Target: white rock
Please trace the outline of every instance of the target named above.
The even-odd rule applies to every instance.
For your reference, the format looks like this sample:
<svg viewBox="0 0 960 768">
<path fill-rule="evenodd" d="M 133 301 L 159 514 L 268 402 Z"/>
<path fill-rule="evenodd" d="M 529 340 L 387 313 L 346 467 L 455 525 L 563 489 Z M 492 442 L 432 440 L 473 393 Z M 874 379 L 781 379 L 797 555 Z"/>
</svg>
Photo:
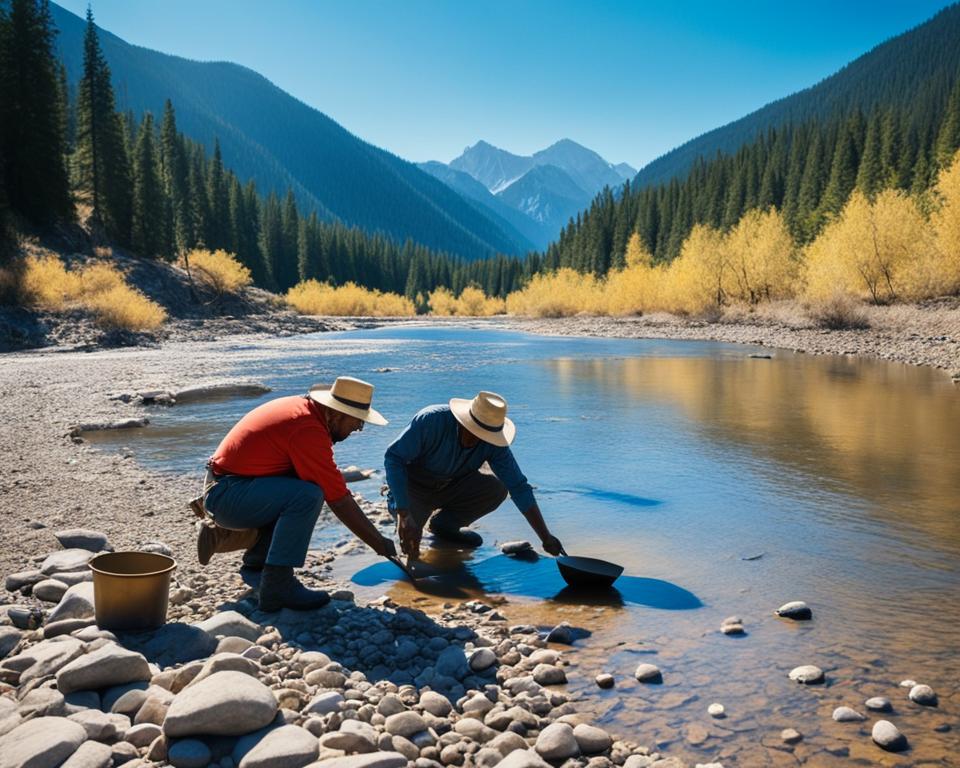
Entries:
<svg viewBox="0 0 960 768">
<path fill-rule="evenodd" d="M 387 733 L 407 737 L 426 729 L 427 725 L 422 716 L 418 713 L 411 711 L 406 711 L 390 715 L 386 720 L 384 727 Z"/>
<path fill-rule="evenodd" d="M 162 730 L 159 725 L 152 723 L 142 723 L 133 726 L 129 729 L 124 736 L 124 740 L 139 748 L 148 747 L 153 741 L 162 736 Z"/>
<path fill-rule="evenodd" d="M 509 753 L 497 766 L 497 768 L 549 768 L 549 764 L 542 759 L 537 753 L 531 750 L 519 749 Z"/>
<path fill-rule="evenodd" d="M 525 540 L 519 540 L 517 541 L 509 541 L 501 545 L 501 552 L 505 554 L 512 555 L 533 550 L 530 542 Z"/>
<path fill-rule="evenodd" d="M 349 754 L 356 753 L 367 753 L 376 751 L 377 747 L 379 734 L 373 726 L 368 723 L 358 720 L 345 720 L 341 725 L 339 731 L 324 734 L 320 740 L 321 747 L 340 750 Z"/>
<path fill-rule="evenodd" d="M 0 768 L 42 768 L 58 766 L 73 754 L 88 737 L 82 725 L 60 717 L 40 717 L 24 722 L 0 738 Z"/>
<path fill-rule="evenodd" d="M 573 733 L 580 750 L 584 754 L 598 754 L 604 752 L 612 746 L 613 740 L 607 732 L 600 728 L 583 723 L 574 726 Z"/>
<path fill-rule="evenodd" d="M 789 674 L 789 678 L 794 681 L 801 684 L 815 684 L 822 683 L 824 679 L 824 673 L 820 668 L 814 665 L 801 665 L 791 670 Z"/>
<path fill-rule="evenodd" d="M 74 691 L 100 689 L 135 682 L 149 680 L 152 676 L 145 657 L 116 644 L 108 644 L 90 653 L 75 659 L 57 671 L 57 687 L 64 694 Z"/>
<path fill-rule="evenodd" d="M 791 744 L 797 743 L 803 739 L 802 733 L 793 728 L 786 728 L 781 731 L 781 739 L 784 743 Z"/>
<path fill-rule="evenodd" d="M 93 583 L 85 581 L 69 587 L 59 602 L 52 610 L 47 618 L 48 624 L 64 619 L 93 617 L 95 613 L 94 606 L 94 590 Z"/>
<path fill-rule="evenodd" d="M 478 743 L 484 743 L 493 739 L 498 735 L 497 731 L 487 726 L 482 722 L 475 718 L 465 717 L 455 723 L 454 727 L 454 731 L 459 734 L 465 736 Z"/>
<path fill-rule="evenodd" d="M 886 712 L 892 709 L 891 701 L 887 697 L 879 696 L 877 697 L 872 697 L 866 700 L 865 705 L 868 710 Z"/>
<path fill-rule="evenodd" d="M 908 688 L 912 688 L 917 684 L 915 680 L 910 679 L 906 679 L 899 682 L 899 687 Z"/>
<path fill-rule="evenodd" d="M 59 572 L 69 572 L 87 569 L 89 561 L 97 554 L 87 549 L 73 548 L 52 553 L 42 563 L 40 569 L 43 573 L 49 575 Z"/>
<path fill-rule="evenodd" d="M 381 751 L 369 754 L 330 758 L 310 764 L 307 768 L 406 768 L 407 758 L 403 755 L 394 751 Z"/>
<path fill-rule="evenodd" d="M 919 684 L 912 687 L 908 694 L 909 699 L 914 702 L 924 706 L 937 706 L 938 702 L 937 696 L 933 689 L 928 685 L 923 684 Z"/>
<path fill-rule="evenodd" d="M 89 529 L 75 528 L 55 532 L 54 536 L 64 549 L 81 549 L 97 553 L 106 550 L 112 549 L 109 544 L 107 535 L 99 531 Z"/>
<path fill-rule="evenodd" d="M 595 681 L 598 687 L 605 689 L 613 688 L 615 684 L 615 680 L 614 676 L 608 673 L 601 673 L 596 676 Z"/>
<path fill-rule="evenodd" d="M 541 685 L 550 685 L 563 684 L 567 682 L 566 676 L 562 667 L 546 664 L 538 664 L 533 670 L 533 675 L 534 681 Z"/>
<path fill-rule="evenodd" d="M 193 625 L 213 637 L 220 636 L 232 636 L 241 637 L 254 642 L 263 634 L 263 628 L 236 611 L 224 611 Z"/>
<path fill-rule="evenodd" d="M 482 717 L 494 707 L 494 704 L 483 694 L 478 693 L 463 703 L 461 709 L 464 714 L 478 714 Z"/>
<path fill-rule="evenodd" d="M 776 610 L 776 614 L 781 617 L 796 620 L 808 620 L 812 618 L 812 611 L 806 603 L 802 601 L 794 601 L 783 604 Z"/>
<path fill-rule="evenodd" d="M 59 638 L 55 640 L 47 640 L 33 646 L 26 651 L 4 661 L 5 668 L 21 671 L 20 682 L 21 686 L 33 680 L 53 675 L 62 667 L 83 653 L 83 643 L 73 638 L 63 639 Z"/>
<path fill-rule="evenodd" d="M 239 735 L 251 732 L 265 726 L 273 720 L 278 708 L 278 703 L 272 691 L 256 679 L 241 672 L 227 671 L 213 674 L 200 683 L 183 690 L 174 700 L 167 711 L 163 726 L 164 735 L 171 738 L 198 735 Z"/>
<path fill-rule="evenodd" d="M 34 585 L 32 592 L 35 597 L 46 602 L 56 603 L 61 599 L 68 588 L 67 584 L 55 579 L 44 579 Z"/>
<path fill-rule="evenodd" d="M 471 655 L 469 661 L 470 668 L 476 672 L 481 672 L 493 666 L 497 661 L 496 654 L 490 648 L 482 647 L 475 650 Z"/>
<path fill-rule="evenodd" d="M 86 741 L 79 748 L 60 768 L 109 768 L 112 764 L 113 751 L 110 746 L 94 741 Z"/>
<path fill-rule="evenodd" d="M 897 728 L 894 724 L 886 720 L 879 720 L 874 725 L 872 729 L 872 739 L 882 748 L 888 751 L 896 752 L 901 751 L 907 747 L 907 739 Z"/>
<path fill-rule="evenodd" d="M 535 746 L 536 751 L 547 761 L 561 761 L 578 755 L 580 750 L 572 728 L 569 724 L 555 721 L 542 730 L 537 738 Z"/>
<path fill-rule="evenodd" d="M 511 731 L 505 731 L 497 736 L 489 742 L 487 746 L 498 750 L 504 757 L 517 750 L 527 751 L 528 745 L 524 738 Z"/>
<path fill-rule="evenodd" d="M 319 753 L 319 742 L 313 735 L 297 725 L 285 725 L 270 732 L 242 758 L 238 768 L 299 768 L 316 759 Z"/>
<path fill-rule="evenodd" d="M 636 668 L 635 675 L 636 679 L 640 682 L 647 683 L 662 683 L 662 672 L 656 665 L 649 663 L 642 663 Z"/>
<path fill-rule="evenodd" d="M 846 706 L 839 706 L 833 711 L 832 716 L 833 720 L 837 722 L 862 722 L 867 718 L 862 714 L 851 708 Z"/>
<path fill-rule="evenodd" d="M 708 707 L 708 713 L 711 717 L 719 719 L 725 717 L 725 708 L 722 704 L 718 703 L 711 703 Z"/>
<path fill-rule="evenodd" d="M 448 698 L 434 691 L 426 691 L 421 694 L 419 702 L 421 707 L 427 712 L 437 717 L 444 717 L 452 711 L 452 705 Z"/>
<path fill-rule="evenodd" d="M 195 685 L 214 674 L 223 671 L 236 671 L 256 678 L 260 670 L 259 664 L 236 653 L 218 653 L 211 657 L 205 662 L 197 675 L 185 687 Z"/>
<path fill-rule="evenodd" d="M 210 749 L 203 741 L 196 739 L 184 739 L 173 742 L 168 749 L 167 760 L 176 768 L 204 768 L 212 763 L 212 754 Z"/>
<path fill-rule="evenodd" d="M 307 706 L 303 710 L 303 714 L 325 715 L 334 712 L 339 712 L 341 703 L 344 701 L 343 695 L 337 691 L 324 691 L 315 696 Z"/>
</svg>

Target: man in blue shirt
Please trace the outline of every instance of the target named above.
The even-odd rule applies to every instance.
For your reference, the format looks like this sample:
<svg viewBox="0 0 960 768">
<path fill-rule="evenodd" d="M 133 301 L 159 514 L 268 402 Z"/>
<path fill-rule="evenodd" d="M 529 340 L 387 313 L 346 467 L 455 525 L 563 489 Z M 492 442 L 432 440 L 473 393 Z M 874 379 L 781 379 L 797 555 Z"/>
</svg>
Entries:
<svg viewBox="0 0 960 768">
<path fill-rule="evenodd" d="M 418 558 L 423 527 L 427 524 L 436 537 L 467 548 L 474 548 L 482 544 L 482 538 L 466 526 L 497 508 L 509 494 L 539 537 L 545 550 L 555 556 L 562 552 L 562 544 L 550 533 L 537 504 L 531 487 L 520 470 L 509 447 L 515 436 L 515 424 L 506 417 L 507 403 L 500 395 L 481 391 L 473 400 L 454 398 L 446 405 L 432 405 L 421 410 L 388 448 L 385 455 L 386 480 L 389 487 L 388 507 L 396 520 L 402 549 L 411 558 Z M 480 471 L 485 462 L 493 474 Z"/>
</svg>

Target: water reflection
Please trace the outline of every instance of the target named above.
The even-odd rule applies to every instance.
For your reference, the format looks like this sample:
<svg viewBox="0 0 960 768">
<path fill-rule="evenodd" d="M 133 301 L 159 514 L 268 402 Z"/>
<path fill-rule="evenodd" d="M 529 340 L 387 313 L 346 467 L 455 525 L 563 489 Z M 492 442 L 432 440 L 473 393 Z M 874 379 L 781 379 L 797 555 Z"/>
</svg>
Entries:
<svg viewBox="0 0 960 768">
<path fill-rule="evenodd" d="M 565 584 L 553 559 L 545 557 L 518 558 L 500 554 L 475 560 L 468 554 L 443 555 L 440 549 L 426 552 L 426 561 L 436 575 L 429 578 L 417 579 L 413 584 L 417 590 L 434 597 L 452 599 L 466 599 L 493 594 L 501 594 L 554 601 L 558 603 L 619 607 L 630 604 L 663 610 L 688 610 L 702 607 L 702 602 L 689 590 L 664 580 L 624 575 L 619 577 L 613 587 L 603 590 L 575 589 Z M 372 587 L 410 579 L 394 564 L 384 561 L 367 566 L 352 576 L 352 581 L 359 586 Z"/>
</svg>

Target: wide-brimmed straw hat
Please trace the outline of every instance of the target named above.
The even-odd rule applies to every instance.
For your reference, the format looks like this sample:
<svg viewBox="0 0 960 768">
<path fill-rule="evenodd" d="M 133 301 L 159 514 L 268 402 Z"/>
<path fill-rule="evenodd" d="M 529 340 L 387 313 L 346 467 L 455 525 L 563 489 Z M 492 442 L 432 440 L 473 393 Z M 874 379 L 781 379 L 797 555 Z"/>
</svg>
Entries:
<svg viewBox="0 0 960 768">
<path fill-rule="evenodd" d="M 351 377 L 343 376 L 336 379 L 332 387 L 316 386 L 310 388 L 309 397 L 315 401 L 325 406 L 375 425 L 385 425 L 389 423 L 381 414 L 371 407 L 374 386 L 364 381 Z"/>
<path fill-rule="evenodd" d="M 512 443 L 516 433 L 515 424 L 506 417 L 507 403 L 503 397 L 493 392 L 482 391 L 472 400 L 453 398 L 449 401 L 450 409 L 460 424 L 474 435 L 484 441 L 497 446 L 506 447 Z"/>
</svg>

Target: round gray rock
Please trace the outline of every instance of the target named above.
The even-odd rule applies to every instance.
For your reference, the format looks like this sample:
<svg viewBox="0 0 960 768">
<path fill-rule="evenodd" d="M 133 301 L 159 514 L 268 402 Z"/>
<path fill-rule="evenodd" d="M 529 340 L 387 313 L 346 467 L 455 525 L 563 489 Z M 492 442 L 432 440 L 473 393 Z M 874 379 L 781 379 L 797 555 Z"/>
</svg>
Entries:
<svg viewBox="0 0 960 768">
<path fill-rule="evenodd" d="M 872 731 L 872 739 L 883 749 L 894 752 L 901 751 L 906 748 L 908 744 L 906 738 L 897 728 L 894 724 L 886 720 L 879 720 L 874 725 Z"/>
<path fill-rule="evenodd" d="M 640 682 L 647 683 L 662 683 L 663 679 L 661 670 L 656 665 L 649 663 L 642 663 L 636 668 L 635 675 L 636 679 Z"/>
<path fill-rule="evenodd" d="M 793 728 L 786 728 L 781 731 L 781 739 L 784 743 L 793 744 L 801 741 L 803 737 L 800 732 Z"/>
<path fill-rule="evenodd" d="M 794 681 L 801 684 L 815 684 L 822 683 L 824 679 L 824 673 L 820 668 L 814 665 L 802 665 L 791 670 L 789 674 L 789 678 Z"/>
<path fill-rule="evenodd" d="M 97 553 L 85 549 L 77 548 L 71 548 L 52 553 L 44 560 L 40 568 L 43 573 L 48 575 L 60 572 L 66 572 L 82 570 L 86 570 L 89 562 Z"/>
<path fill-rule="evenodd" d="M 612 746 L 613 740 L 607 732 L 600 728 L 582 723 L 574 726 L 573 733 L 580 750 L 584 754 L 598 754 L 604 752 Z"/>
<path fill-rule="evenodd" d="M 871 711 L 886 712 L 892 710 L 892 705 L 890 699 L 882 696 L 869 698 L 865 703 L 866 708 Z"/>
<path fill-rule="evenodd" d="M 278 708 L 278 703 L 272 691 L 256 679 L 241 672 L 225 671 L 213 674 L 201 682 L 182 691 L 169 707 L 163 725 L 164 734 L 171 738 L 198 735 L 204 736 L 217 735 L 231 736 L 248 733 L 265 726 L 273 720 Z"/>
<path fill-rule="evenodd" d="M 613 687 L 615 683 L 615 679 L 614 676 L 608 673 L 601 673 L 596 676 L 595 681 L 598 686 L 603 689 L 608 689 Z"/>
<path fill-rule="evenodd" d="M 65 694 L 74 691 L 100 689 L 134 682 L 151 680 L 151 672 L 145 657 L 116 644 L 108 644 L 88 654 L 78 657 L 60 669 L 56 676 L 58 689 Z"/>
<path fill-rule="evenodd" d="M 863 714 L 847 706 L 840 706 L 835 709 L 832 714 L 832 719 L 837 722 L 861 722 L 867 719 Z"/>
<path fill-rule="evenodd" d="M 568 723 L 554 722 L 549 725 L 540 732 L 535 744 L 535 749 L 546 761 L 561 761 L 571 757 L 575 757 L 579 754 L 580 749 L 572 727 Z"/>
<path fill-rule="evenodd" d="M 0 768 L 42 767 L 59 765 L 74 753 L 87 738 L 86 730 L 78 723 L 59 717 L 41 717 L 24 722 L 0 738 Z"/>
<path fill-rule="evenodd" d="M 911 701 L 924 706 L 937 706 L 938 702 L 937 696 L 933 689 L 928 685 L 922 684 L 918 684 L 911 688 L 908 695 Z"/>
<path fill-rule="evenodd" d="M 184 739 L 173 742 L 168 749 L 167 760 L 176 768 L 204 768 L 212 762 L 212 754 L 210 749 L 204 742 L 197 739 Z"/>
<path fill-rule="evenodd" d="M 533 671 L 533 677 L 536 682 L 541 685 L 553 685 L 566 683 L 567 679 L 563 668 L 558 666 L 547 664 L 538 664 Z"/>
<path fill-rule="evenodd" d="M 34 585 L 32 592 L 35 597 L 46 602 L 54 603 L 59 602 L 68 588 L 67 584 L 55 579 L 44 579 Z"/>
<path fill-rule="evenodd" d="M 387 733 L 399 736 L 408 737 L 416 733 L 426 730 L 427 725 L 423 718 L 419 713 L 411 711 L 406 711 L 393 714 L 386 718 L 384 727 Z"/>
<path fill-rule="evenodd" d="M 808 620 L 812 618 L 812 611 L 806 603 L 802 601 L 791 601 L 780 606 L 776 611 L 776 615 L 785 618 L 796 620 Z"/>
<path fill-rule="evenodd" d="M 317 758 L 319 751 L 319 744 L 317 738 L 299 726 L 287 725 L 271 731 L 243 757 L 239 764 L 239 768 L 301 768 Z"/>
<path fill-rule="evenodd" d="M 426 691 L 421 694 L 419 702 L 421 707 L 427 712 L 437 717 L 444 717 L 452 711 L 452 705 L 448 698 L 434 691 Z"/>
<path fill-rule="evenodd" d="M 524 540 L 506 542 L 501 545 L 501 552 L 505 554 L 512 555 L 533 550 L 530 542 L 525 540 Z"/>
<path fill-rule="evenodd" d="M 470 668 L 476 672 L 480 672 L 490 668 L 496 663 L 497 659 L 496 654 L 490 648 L 482 647 L 475 650 L 471 655 L 469 661 Z"/>
</svg>

